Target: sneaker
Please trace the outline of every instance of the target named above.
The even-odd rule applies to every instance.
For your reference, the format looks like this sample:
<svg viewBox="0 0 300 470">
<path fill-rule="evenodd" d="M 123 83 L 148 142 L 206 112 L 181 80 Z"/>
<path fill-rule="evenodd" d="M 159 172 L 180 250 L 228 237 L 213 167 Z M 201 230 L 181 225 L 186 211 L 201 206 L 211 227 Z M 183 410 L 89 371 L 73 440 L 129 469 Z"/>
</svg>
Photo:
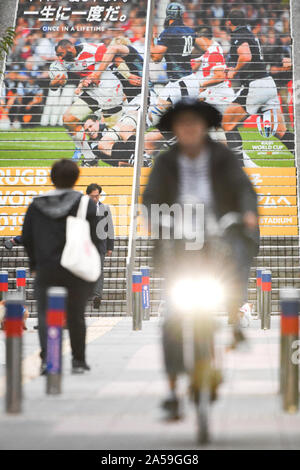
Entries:
<svg viewBox="0 0 300 470">
<path fill-rule="evenodd" d="M 181 419 L 182 417 L 180 413 L 180 404 L 179 399 L 175 396 L 171 396 L 167 398 L 162 402 L 161 407 L 166 413 L 166 419 L 170 421 L 173 421 Z"/>
<path fill-rule="evenodd" d="M 97 167 L 98 165 L 98 161 L 97 159 L 94 159 L 90 160 L 82 160 L 81 165 L 81 167 Z"/>
<path fill-rule="evenodd" d="M 93 303 L 93 309 L 99 310 L 99 309 L 101 305 L 102 298 L 98 296 L 96 296 L 95 298 L 94 296 Z"/>
<path fill-rule="evenodd" d="M 47 375 L 47 365 L 46 361 L 42 361 L 40 371 L 40 375 L 43 376 Z"/>
<path fill-rule="evenodd" d="M 80 361 L 73 359 L 72 362 L 72 373 L 75 374 L 82 374 L 87 371 L 90 371 L 90 368 L 85 361 Z"/>
<path fill-rule="evenodd" d="M 246 343 L 246 338 L 243 332 L 242 331 L 240 326 L 235 326 L 233 330 L 233 338 L 230 349 L 236 350 L 242 343 Z"/>
<path fill-rule="evenodd" d="M 7 250 L 12 250 L 15 245 L 15 243 L 13 239 L 7 239 L 9 240 L 5 240 L 4 245 Z"/>
<path fill-rule="evenodd" d="M 153 161 L 152 156 L 151 156 L 146 153 L 144 153 L 143 160 L 143 166 L 146 167 L 150 168 L 153 167 Z"/>
<path fill-rule="evenodd" d="M 246 303 L 240 308 L 240 326 L 243 328 L 248 328 L 250 325 L 251 318 L 252 312 L 252 304 Z"/>
<path fill-rule="evenodd" d="M 12 128 L 18 130 L 19 128 L 20 130 L 22 126 L 20 122 L 18 121 L 14 121 L 11 125 Z"/>
<path fill-rule="evenodd" d="M 80 160 L 81 156 L 81 150 L 79 149 L 75 149 L 74 153 L 72 157 L 73 162 L 74 161 L 76 161 Z"/>
</svg>

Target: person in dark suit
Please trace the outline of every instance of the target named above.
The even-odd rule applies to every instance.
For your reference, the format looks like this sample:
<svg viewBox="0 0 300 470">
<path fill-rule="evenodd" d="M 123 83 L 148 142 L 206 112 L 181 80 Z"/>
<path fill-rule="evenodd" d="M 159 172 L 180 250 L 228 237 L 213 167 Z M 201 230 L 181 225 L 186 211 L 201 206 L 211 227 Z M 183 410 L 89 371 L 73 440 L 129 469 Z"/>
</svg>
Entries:
<svg viewBox="0 0 300 470">
<path fill-rule="evenodd" d="M 100 196 L 102 192 L 102 187 L 95 183 L 91 183 L 86 189 L 86 193 L 95 203 L 97 207 L 97 224 L 102 223 L 104 230 L 104 237 L 99 233 L 97 231 L 98 237 L 97 247 L 101 258 L 101 273 L 99 278 L 96 282 L 94 288 L 93 308 L 99 310 L 101 303 L 103 294 L 104 276 L 104 262 L 106 256 L 111 256 L 114 248 L 114 230 L 111 212 L 109 206 L 100 202 Z"/>
<path fill-rule="evenodd" d="M 253 257 L 258 253 L 259 237 L 257 197 L 250 181 L 238 162 L 232 150 L 220 143 L 212 140 L 208 134 L 209 128 L 220 127 L 222 117 L 218 110 L 208 103 L 186 99 L 177 103 L 162 116 L 159 126 L 160 130 L 173 133 L 178 143 L 168 151 L 159 155 L 156 160 L 143 195 L 143 201 L 150 218 L 152 208 L 163 205 L 170 208 L 177 204 L 185 210 L 185 204 L 201 204 L 204 209 L 204 242 L 219 231 L 219 220 L 228 213 L 237 213 L 241 222 L 228 236 L 227 240 L 232 252 L 231 259 L 234 265 L 234 279 L 232 283 L 233 294 L 228 306 L 228 312 L 234 325 L 234 345 L 244 339 L 239 323 L 238 310 L 247 293 L 247 282 Z M 172 416 L 179 416 L 179 402 L 176 391 L 177 376 L 184 370 L 182 339 L 182 330 L 180 320 L 168 305 L 167 297 L 167 307 L 163 327 L 163 347 L 166 371 L 169 379 L 170 395 L 163 403 L 163 407 Z M 165 270 L 167 284 L 176 269 L 182 273 L 180 265 L 196 263 L 195 269 L 201 272 L 201 259 L 202 245 L 197 252 L 182 247 L 179 253 L 175 250 L 169 258 L 169 263 L 173 266 L 167 270 L 162 235 L 156 242 L 155 259 L 159 268 Z M 228 267 L 224 265 L 224 273 Z"/>
</svg>

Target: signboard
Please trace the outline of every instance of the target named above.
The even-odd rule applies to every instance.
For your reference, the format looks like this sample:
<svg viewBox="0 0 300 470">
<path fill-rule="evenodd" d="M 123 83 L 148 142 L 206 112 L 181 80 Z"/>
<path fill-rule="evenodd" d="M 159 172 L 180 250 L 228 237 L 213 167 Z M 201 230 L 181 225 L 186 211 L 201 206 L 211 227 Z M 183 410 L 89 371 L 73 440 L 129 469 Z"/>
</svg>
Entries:
<svg viewBox="0 0 300 470">
<path fill-rule="evenodd" d="M 104 165 L 115 167 L 133 165 L 137 115 L 140 104 L 141 80 L 144 56 L 146 0 L 19 0 L 15 45 L 8 58 L 0 105 L 0 166 L 23 166 L 36 167 L 49 166 L 57 158 L 73 158 L 81 165 L 96 167 Z M 204 2 L 182 0 L 174 5 L 165 0 L 156 2 L 149 76 L 150 91 L 145 140 L 145 166 L 150 166 L 160 151 L 174 144 L 174 139 L 157 131 L 156 125 L 161 114 L 179 99 L 188 96 L 209 102 L 219 108 L 224 115 L 223 132 L 218 132 L 218 138 L 234 149 L 247 167 L 265 166 L 294 167 L 293 98 L 289 2 L 271 0 L 258 4 L 254 2 L 234 5 L 230 0 Z M 233 103 L 240 106 L 241 114 L 232 127 L 230 120 Z M 240 59 L 243 43 L 247 46 L 242 55 L 242 68 Z"/>
</svg>

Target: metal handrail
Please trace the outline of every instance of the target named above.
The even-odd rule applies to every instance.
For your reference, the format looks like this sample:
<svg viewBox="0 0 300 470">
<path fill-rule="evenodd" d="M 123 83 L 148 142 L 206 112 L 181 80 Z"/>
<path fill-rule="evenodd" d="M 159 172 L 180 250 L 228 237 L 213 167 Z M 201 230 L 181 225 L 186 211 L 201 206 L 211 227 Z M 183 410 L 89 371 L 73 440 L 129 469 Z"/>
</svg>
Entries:
<svg viewBox="0 0 300 470">
<path fill-rule="evenodd" d="M 136 210 L 138 202 L 138 198 L 140 193 L 140 183 L 141 169 L 143 161 L 144 145 L 144 138 L 146 127 L 146 117 L 148 97 L 149 87 L 149 74 L 150 52 L 152 38 L 154 7 L 154 0 L 148 0 L 147 5 L 146 31 L 145 38 L 145 46 L 143 70 L 141 96 L 141 105 L 139 110 L 136 136 L 135 153 L 133 183 L 130 216 L 130 222 L 128 246 L 128 253 L 126 261 L 127 281 L 127 314 L 132 315 L 132 275 L 136 252 L 136 238 L 137 216 Z"/>
</svg>

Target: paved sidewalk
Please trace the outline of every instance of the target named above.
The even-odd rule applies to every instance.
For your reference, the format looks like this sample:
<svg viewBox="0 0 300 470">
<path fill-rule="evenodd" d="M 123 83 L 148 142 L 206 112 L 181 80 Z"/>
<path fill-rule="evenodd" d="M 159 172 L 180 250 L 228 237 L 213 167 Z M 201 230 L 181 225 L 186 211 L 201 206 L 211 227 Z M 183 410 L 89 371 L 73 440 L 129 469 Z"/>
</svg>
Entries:
<svg viewBox="0 0 300 470">
<path fill-rule="evenodd" d="M 166 390 L 161 361 L 159 321 L 155 319 L 144 323 L 143 332 L 132 332 L 130 319 L 103 318 L 89 321 L 88 338 L 88 361 L 92 367 L 92 371 L 82 376 L 71 376 L 70 371 L 70 353 L 67 339 L 64 345 L 65 374 L 62 395 L 58 397 L 45 396 L 45 378 L 37 376 L 39 367 L 37 335 L 33 330 L 26 332 L 24 339 L 24 355 L 25 359 L 24 412 L 19 416 L 8 416 L 4 414 L 4 398 L 3 333 L 0 334 L 0 449 L 91 449 L 95 450 L 134 449 L 197 449 L 195 442 L 195 427 L 193 410 L 186 399 L 186 420 L 173 424 L 166 424 L 161 419 L 159 403 Z M 272 319 L 272 330 L 265 332 L 260 330 L 258 321 L 253 321 L 250 329 L 246 330 L 249 338 L 248 350 L 224 354 L 224 347 L 229 338 L 229 330 L 225 324 L 218 337 L 225 375 L 225 381 L 221 388 L 220 398 L 213 408 L 211 419 L 212 423 L 213 443 L 207 448 L 216 449 L 300 449 L 300 413 L 292 416 L 282 413 L 278 389 L 279 338 L 278 333 L 279 319 Z M 182 394 L 186 394 L 186 382 L 183 378 L 181 385 Z"/>
</svg>

